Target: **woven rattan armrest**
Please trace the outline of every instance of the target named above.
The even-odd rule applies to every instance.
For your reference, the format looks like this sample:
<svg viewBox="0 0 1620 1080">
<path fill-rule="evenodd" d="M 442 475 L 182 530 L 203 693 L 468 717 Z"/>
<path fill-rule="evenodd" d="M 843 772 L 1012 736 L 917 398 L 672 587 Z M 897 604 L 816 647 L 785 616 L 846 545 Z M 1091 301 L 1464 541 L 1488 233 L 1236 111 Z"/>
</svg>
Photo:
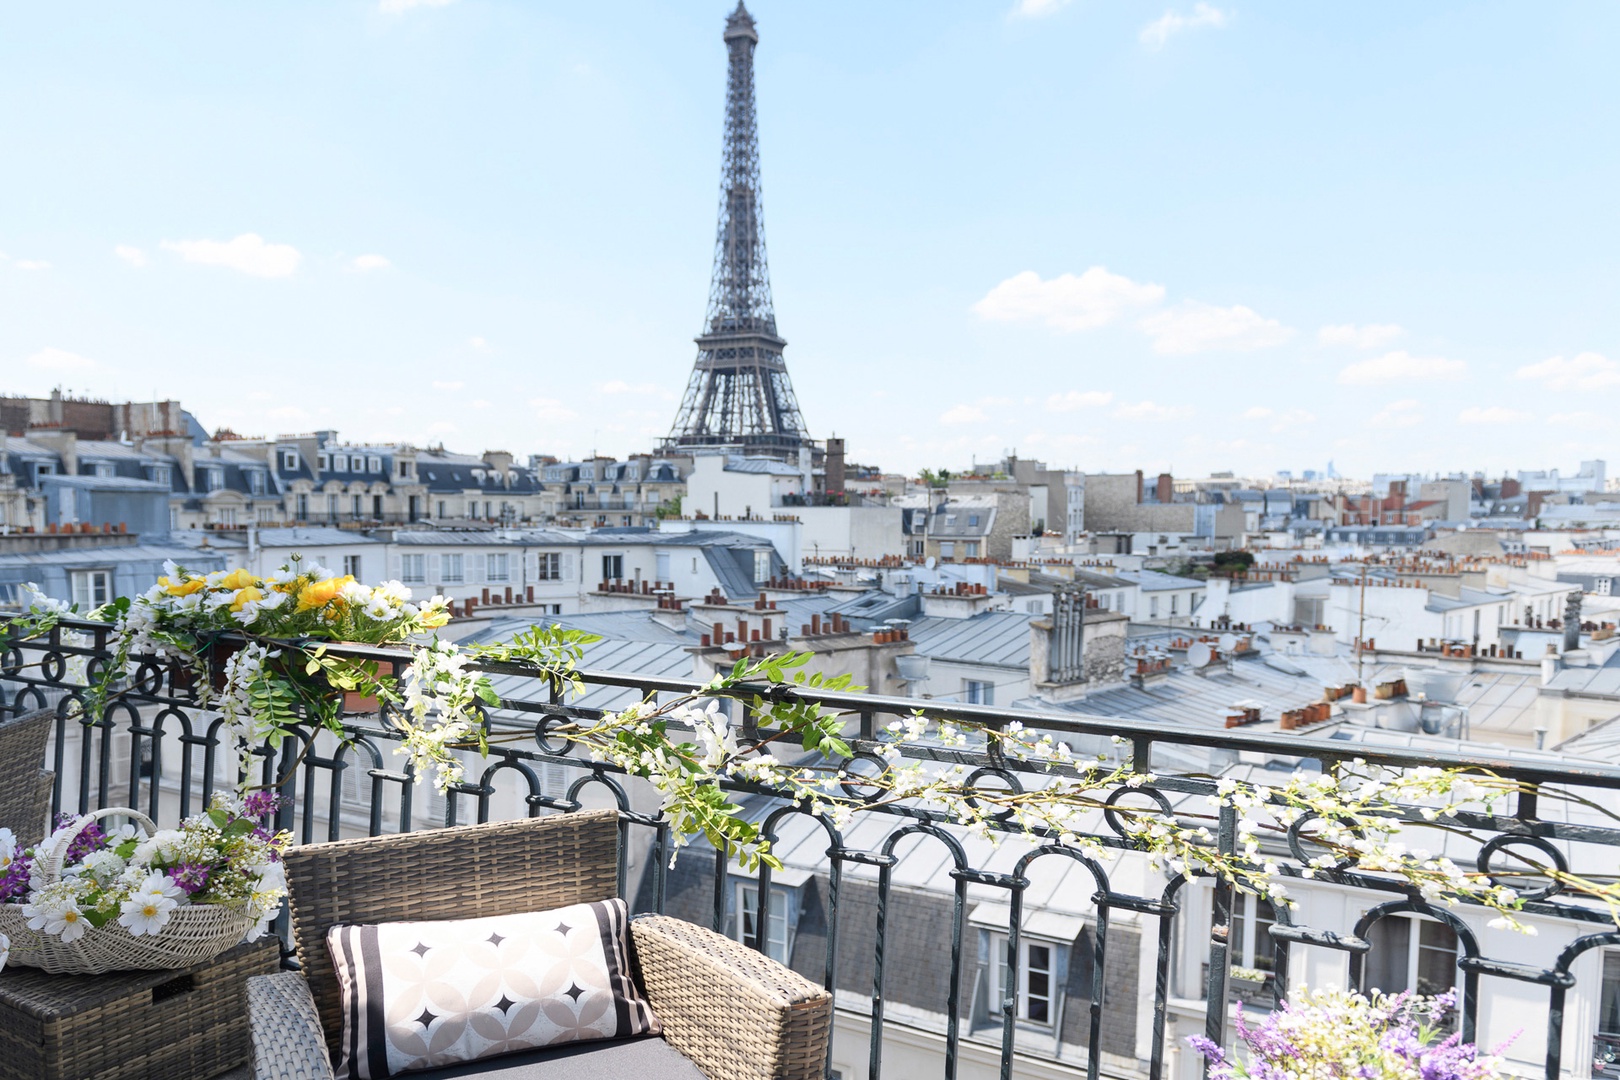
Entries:
<svg viewBox="0 0 1620 1080">
<path fill-rule="evenodd" d="M 642 916 L 630 924 L 643 987 L 667 1041 L 693 1061 L 712 1080 L 812 1080 L 823 1075 L 832 1019 L 832 998 L 825 989 L 757 951 L 706 929 L 667 916 Z"/>
<path fill-rule="evenodd" d="M 254 1080 L 332 1080 L 333 1075 L 326 1042 L 307 981 L 297 972 L 276 973 L 247 979 L 247 996 Z"/>
</svg>

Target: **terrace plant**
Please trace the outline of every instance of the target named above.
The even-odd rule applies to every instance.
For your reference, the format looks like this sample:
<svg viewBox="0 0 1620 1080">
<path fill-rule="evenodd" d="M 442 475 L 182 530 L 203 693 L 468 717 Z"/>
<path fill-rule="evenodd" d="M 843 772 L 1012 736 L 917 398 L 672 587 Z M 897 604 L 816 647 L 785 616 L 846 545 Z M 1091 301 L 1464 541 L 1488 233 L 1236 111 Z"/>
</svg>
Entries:
<svg viewBox="0 0 1620 1080">
<path fill-rule="evenodd" d="M 1497 910 L 1496 925 L 1534 932 L 1516 916 L 1525 901 L 1513 887 L 1409 843 L 1408 827 L 1468 836 L 1467 815 L 1489 814 L 1526 785 L 1479 769 L 1388 769 L 1355 760 L 1267 785 L 1210 777 L 1204 804 L 1173 807 L 1141 764 L 1078 758 L 1063 741 L 1012 720 L 986 725 L 912 715 L 892 722 L 873 740 L 848 739 L 843 716 L 799 690 L 852 691 L 848 676 L 828 679 L 807 670 L 810 653 L 741 658 L 703 685 L 661 701 L 653 697 L 594 719 L 549 718 L 543 737 L 573 744 L 583 757 L 644 779 L 657 790 L 678 845 L 700 836 L 747 868 L 780 865 L 759 825 L 744 815 L 739 792 L 767 788 L 841 829 L 857 814 L 886 808 L 950 823 L 992 841 L 1009 829 L 1095 857 L 1107 854 L 1097 820 L 1105 819 L 1128 845 L 1144 852 L 1157 870 L 1216 877 L 1283 907 L 1293 904 L 1270 838 L 1316 852 L 1292 870 L 1305 878 L 1352 869 L 1386 875 L 1425 901 L 1479 903 Z M 92 684 L 86 709 L 97 716 L 111 694 L 131 692 L 127 678 L 155 659 L 191 673 L 201 707 L 221 713 L 239 756 L 244 791 L 254 750 L 312 726 L 346 739 L 340 690 L 375 696 L 419 778 L 431 775 L 441 792 L 462 781 L 461 752 L 488 752 L 489 743 L 534 738 L 492 729 L 486 712 L 502 701 L 479 664 L 498 663 L 580 691 L 577 664 L 592 635 L 541 625 L 498 645 L 457 645 L 436 636 L 450 619 L 444 597 L 416 603 L 397 581 L 373 587 L 296 562 L 263 579 L 242 570 L 202 575 L 174 567 L 149 591 L 90 613 L 112 625 L 114 660 Z M 1620 922 L 1620 884 L 1523 859 L 1512 871 L 1516 878 L 1539 878 L 1607 905 Z M 405 646 L 411 661 L 397 677 L 385 662 L 334 652 L 334 642 Z M 22 637 L 44 633 L 69 611 L 38 602 L 11 630 Z M 1210 828 L 1228 810 L 1236 820 L 1236 843 L 1222 848 Z M 1600 806 L 1542 786 L 1537 797 Z M 985 760 L 1021 769 L 1000 768 L 989 784 L 975 763 Z M 724 699 L 737 699 L 748 723 L 729 716 Z"/>
</svg>

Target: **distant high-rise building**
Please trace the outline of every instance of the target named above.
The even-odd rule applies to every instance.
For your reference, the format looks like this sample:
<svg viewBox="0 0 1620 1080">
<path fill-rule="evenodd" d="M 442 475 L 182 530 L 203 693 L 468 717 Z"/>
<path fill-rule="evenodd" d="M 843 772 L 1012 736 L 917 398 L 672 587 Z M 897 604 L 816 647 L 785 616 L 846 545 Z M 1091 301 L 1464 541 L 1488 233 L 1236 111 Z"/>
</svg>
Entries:
<svg viewBox="0 0 1620 1080">
<path fill-rule="evenodd" d="M 703 333 L 695 339 L 700 349 L 680 410 L 662 449 L 666 453 L 720 449 L 792 459 L 811 445 L 782 356 L 786 341 L 778 335 L 771 294 L 762 217 L 760 171 L 753 80 L 753 52 L 759 40 L 754 21 L 741 2 L 727 20 L 724 36 L 729 55 L 727 101 L 719 215 L 712 281 Z"/>
</svg>

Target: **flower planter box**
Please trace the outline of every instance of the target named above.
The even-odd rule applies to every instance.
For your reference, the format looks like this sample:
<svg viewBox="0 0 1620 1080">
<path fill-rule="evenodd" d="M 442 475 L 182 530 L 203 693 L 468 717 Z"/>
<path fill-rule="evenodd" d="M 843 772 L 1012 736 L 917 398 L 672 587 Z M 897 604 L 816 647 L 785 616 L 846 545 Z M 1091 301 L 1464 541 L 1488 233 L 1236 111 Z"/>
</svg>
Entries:
<svg viewBox="0 0 1620 1080">
<path fill-rule="evenodd" d="M 245 979 L 277 970 L 280 956 L 278 939 L 270 937 L 236 947 L 206 964 L 182 971 L 120 973 L 91 976 L 61 976 L 19 967 L 0 972 L 0 1080 L 133 1080 L 152 1077 L 210 1077 L 244 1063 L 248 1054 Z"/>
</svg>

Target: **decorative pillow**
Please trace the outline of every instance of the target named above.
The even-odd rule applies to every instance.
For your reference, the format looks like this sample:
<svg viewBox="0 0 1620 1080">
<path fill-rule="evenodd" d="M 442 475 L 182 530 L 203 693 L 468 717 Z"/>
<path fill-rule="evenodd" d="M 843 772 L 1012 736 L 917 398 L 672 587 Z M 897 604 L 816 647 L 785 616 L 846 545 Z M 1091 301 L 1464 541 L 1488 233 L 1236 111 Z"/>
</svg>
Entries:
<svg viewBox="0 0 1620 1080">
<path fill-rule="evenodd" d="M 333 926 L 326 938 L 341 988 L 344 1015 L 341 1053 L 336 1073 L 339 1080 L 374 1080 L 404 1072 L 440 1067 L 557 1043 L 660 1034 L 661 1026 L 630 976 L 627 905 L 621 898 L 546 911 L 454 921 L 433 921 Z"/>
</svg>

